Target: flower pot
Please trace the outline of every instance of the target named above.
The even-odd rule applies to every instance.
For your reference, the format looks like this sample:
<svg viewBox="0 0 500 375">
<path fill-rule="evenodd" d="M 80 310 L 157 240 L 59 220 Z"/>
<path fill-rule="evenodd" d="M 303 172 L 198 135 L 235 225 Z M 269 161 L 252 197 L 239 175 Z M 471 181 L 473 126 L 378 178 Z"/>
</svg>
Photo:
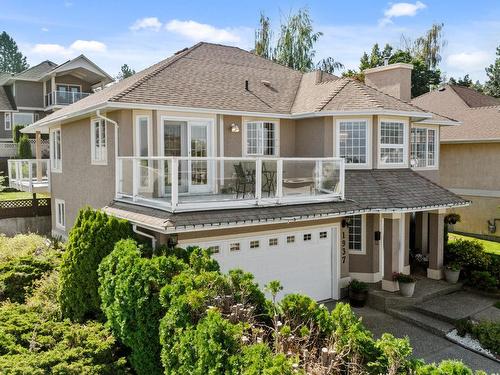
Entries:
<svg viewBox="0 0 500 375">
<path fill-rule="evenodd" d="M 453 284 L 457 283 L 459 278 L 460 272 L 460 270 L 455 271 L 451 269 L 447 269 L 445 268 L 444 274 L 445 272 L 445 277 L 446 281 Z"/>
<path fill-rule="evenodd" d="M 349 294 L 349 302 L 351 306 L 356 307 L 361 307 L 365 306 L 368 296 L 368 291 L 351 291 L 350 289 Z"/>
<path fill-rule="evenodd" d="M 415 286 L 416 282 L 404 283 L 406 282 L 399 282 L 399 286 L 400 294 L 405 297 L 412 297 L 413 293 L 414 295 Z"/>
</svg>

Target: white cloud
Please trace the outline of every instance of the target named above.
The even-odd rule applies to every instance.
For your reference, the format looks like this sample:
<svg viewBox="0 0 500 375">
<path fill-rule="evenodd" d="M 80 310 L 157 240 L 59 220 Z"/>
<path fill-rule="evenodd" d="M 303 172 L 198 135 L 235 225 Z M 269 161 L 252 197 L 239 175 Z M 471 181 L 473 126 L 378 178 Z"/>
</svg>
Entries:
<svg viewBox="0 0 500 375">
<path fill-rule="evenodd" d="M 420 0 L 415 3 L 405 3 L 407 2 L 394 3 L 387 9 L 385 10 L 384 14 L 384 18 L 379 21 L 379 24 L 382 26 L 392 23 L 392 19 L 398 17 L 407 16 L 412 17 L 416 15 L 419 11 L 426 8 L 426 4 L 422 3 Z"/>
<path fill-rule="evenodd" d="M 452 54 L 449 55 L 446 60 L 449 67 L 455 68 L 462 71 L 473 70 L 479 70 L 484 68 L 489 62 L 491 57 L 489 53 L 482 51 L 476 51 L 474 52 L 464 52 Z"/>
<path fill-rule="evenodd" d="M 105 52 L 106 50 L 106 45 L 103 43 L 98 41 L 90 40 L 77 40 L 71 44 L 69 48 L 70 50 L 84 52 Z"/>
<path fill-rule="evenodd" d="M 51 58 L 61 57 L 66 58 L 73 57 L 81 53 L 101 53 L 106 51 L 107 49 L 106 45 L 102 42 L 90 40 L 75 40 L 70 46 L 66 47 L 62 45 L 58 44 L 36 44 L 31 48 L 31 52 L 42 57 Z"/>
<path fill-rule="evenodd" d="M 176 33 L 195 41 L 207 41 L 219 43 L 236 43 L 240 42 L 241 38 L 234 30 L 228 29 L 220 29 L 208 24 L 204 24 L 191 20 L 185 21 L 175 20 L 171 20 L 164 26 L 168 31 Z"/>
<path fill-rule="evenodd" d="M 42 27 L 41 30 L 41 31 L 45 32 L 48 32 L 50 30 L 46 27 Z"/>
<path fill-rule="evenodd" d="M 139 19 L 134 22 L 134 24 L 129 28 L 134 31 L 143 30 L 149 30 L 158 31 L 162 28 L 162 24 L 157 17 L 148 17 L 140 19 Z"/>
</svg>

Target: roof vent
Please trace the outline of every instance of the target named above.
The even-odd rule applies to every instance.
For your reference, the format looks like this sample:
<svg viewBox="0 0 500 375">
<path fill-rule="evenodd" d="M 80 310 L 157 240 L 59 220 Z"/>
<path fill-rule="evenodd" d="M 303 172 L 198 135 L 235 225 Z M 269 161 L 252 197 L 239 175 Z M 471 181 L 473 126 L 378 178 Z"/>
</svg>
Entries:
<svg viewBox="0 0 500 375">
<path fill-rule="evenodd" d="M 445 87 L 446 86 L 442 85 L 438 87 L 438 91 L 445 91 Z"/>
<path fill-rule="evenodd" d="M 174 55 L 177 55 L 188 50 L 187 46 L 186 48 L 184 48 L 174 53 Z"/>
<path fill-rule="evenodd" d="M 247 80 L 245 80 L 245 90 L 248 91 L 249 91 L 249 81 Z"/>
<path fill-rule="evenodd" d="M 261 80 L 261 82 L 264 86 L 269 87 L 271 87 L 271 82 L 267 80 Z"/>
</svg>

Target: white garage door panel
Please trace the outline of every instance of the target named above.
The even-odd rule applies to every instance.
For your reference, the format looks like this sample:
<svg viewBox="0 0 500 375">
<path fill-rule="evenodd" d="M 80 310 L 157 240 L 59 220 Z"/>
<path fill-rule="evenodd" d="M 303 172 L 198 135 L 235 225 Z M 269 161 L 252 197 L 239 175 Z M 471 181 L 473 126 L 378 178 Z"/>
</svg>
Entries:
<svg viewBox="0 0 500 375">
<path fill-rule="evenodd" d="M 307 231 L 278 233 L 272 235 L 249 237 L 193 244 L 204 247 L 219 246 L 221 251 L 213 256 L 219 263 L 223 272 L 227 272 L 231 269 L 240 268 L 253 274 L 261 287 L 273 280 L 279 280 L 284 288 L 282 295 L 293 293 L 303 293 L 316 300 L 321 300 L 338 297 L 335 287 L 337 283 L 332 281 L 338 277 L 336 259 L 337 249 L 332 250 L 332 233 L 336 241 L 336 229 L 329 228 L 313 229 Z M 239 243 L 240 251 L 230 251 L 231 244 Z M 278 239 L 278 245 L 269 246 L 269 239 Z M 259 241 L 257 248 L 250 248 L 251 241 Z M 287 242 L 287 236 L 295 236 L 295 241 L 291 243 Z M 304 241 L 304 235 L 311 235 L 311 240 Z M 326 238 L 320 238 L 320 232 L 326 232 Z"/>
</svg>

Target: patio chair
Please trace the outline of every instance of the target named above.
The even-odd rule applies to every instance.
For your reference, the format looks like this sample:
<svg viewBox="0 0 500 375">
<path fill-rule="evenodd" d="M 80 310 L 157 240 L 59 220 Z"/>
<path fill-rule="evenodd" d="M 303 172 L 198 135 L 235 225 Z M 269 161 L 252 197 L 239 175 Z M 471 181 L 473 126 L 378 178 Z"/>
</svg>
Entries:
<svg viewBox="0 0 500 375">
<path fill-rule="evenodd" d="M 237 199 L 241 193 L 243 198 L 245 198 L 246 193 L 252 193 L 255 189 L 255 171 L 245 171 L 241 162 L 234 165 L 234 167 L 236 174 L 235 183 L 236 195 Z"/>
</svg>

